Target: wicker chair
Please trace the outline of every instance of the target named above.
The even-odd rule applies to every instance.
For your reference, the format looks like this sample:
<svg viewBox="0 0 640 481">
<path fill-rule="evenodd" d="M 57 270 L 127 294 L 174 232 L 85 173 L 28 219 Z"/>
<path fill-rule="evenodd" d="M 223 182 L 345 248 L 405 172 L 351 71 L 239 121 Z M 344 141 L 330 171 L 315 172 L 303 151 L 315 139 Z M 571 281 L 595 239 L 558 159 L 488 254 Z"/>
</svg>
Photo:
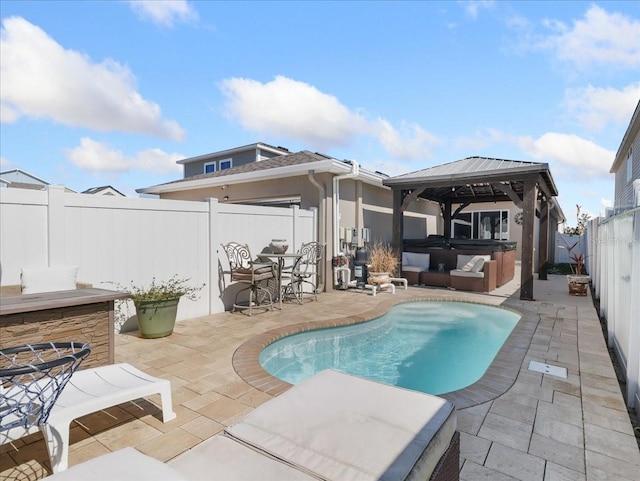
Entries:
<svg viewBox="0 0 640 481">
<path fill-rule="evenodd" d="M 273 299 L 270 290 L 260 285 L 261 281 L 267 281 L 270 279 L 276 279 L 275 265 L 270 262 L 261 262 L 253 260 L 248 245 L 231 242 L 227 244 L 221 244 L 227 256 L 229 262 L 231 281 L 247 284 L 247 287 L 237 292 L 234 299 L 233 308 L 233 312 L 237 309 L 248 309 L 248 315 L 251 316 L 253 304 L 273 310 Z M 245 291 L 249 291 L 249 297 L 247 305 L 238 303 L 239 295 Z"/>
</svg>

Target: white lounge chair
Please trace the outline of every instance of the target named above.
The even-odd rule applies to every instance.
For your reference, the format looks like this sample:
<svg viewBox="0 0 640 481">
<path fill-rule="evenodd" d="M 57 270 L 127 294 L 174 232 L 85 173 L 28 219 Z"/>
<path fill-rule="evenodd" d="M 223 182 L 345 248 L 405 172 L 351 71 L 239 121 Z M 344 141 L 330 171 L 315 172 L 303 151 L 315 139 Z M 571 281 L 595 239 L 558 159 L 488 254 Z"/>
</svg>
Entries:
<svg viewBox="0 0 640 481">
<path fill-rule="evenodd" d="M 74 419 L 129 401 L 160 393 L 161 398 L 163 422 L 167 422 L 175 418 L 177 414 L 173 413 L 170 381 L 153 377 L 126 363 L 121 363 L 77 371 L 72 376 L 55 403 L 45 424 L 39 428 L 43 433 L 54 474 L 63 471 L 68 468 L 69 434 L 70 424 Z M 33 425 L 27 429 L 19 427 L 0 433 L 0 444 L 7 443 L 38 431 L 39 426 Z"/>
<path fill-rule="evenodd" d="M 139 480 L 240 481 L 252 480 L 271 481 L 355 480 L 364 481 L 434 481 L 459 479 L 459 436 L 456 430 L 456 413 L 453 405 L 442 398 L 381 384 L 333 371 L 323 371 L 257 408 L 242 421 L 201 443 L 165 464 L 130 448 L 105 455 L 80 464 L 52 477 L 50 481 L 70 481 L 126 479 Z"/>
</svg>

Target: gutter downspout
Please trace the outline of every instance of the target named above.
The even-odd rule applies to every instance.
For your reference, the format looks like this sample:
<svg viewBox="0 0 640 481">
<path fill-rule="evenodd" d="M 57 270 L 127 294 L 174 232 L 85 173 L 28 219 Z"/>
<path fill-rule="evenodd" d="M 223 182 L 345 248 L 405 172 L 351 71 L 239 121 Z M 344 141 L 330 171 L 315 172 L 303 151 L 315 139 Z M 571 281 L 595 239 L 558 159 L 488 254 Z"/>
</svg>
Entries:
<svg viewBox="0 0 640 481">
<path fill-rule="evenodd" d="M 320 242 L 324 242 L 326 247 L 327 240 L 326 235 L 326 189 L 324 185 L 318 182 L 315 176 L 315 170 L 308 170 L 308 180 L 319 190 L 319 200 L 318 204 L 319 208 L 319 227 L 318 238 Z M 323 269 L 323 274 L 321 279 L 322 283 L 321 292 L 324 291 L 324 279 L 330 278 L 326 274 L 328 271 L 328 266 L 327 257 L 328 257 L 325 252 L 325 259 Z M 325 251 L 327 250 L 325 246 Z"/>
<path fill-rule="evenodd" d="M 340 218 L 339 205 L 339 180 L 356 177 L 359 175 L 359 165 L 357 161 L 351 159 L 351 173 L 340 175 L 333 177 L 333 219 L 334 223 L 333 242 L 334 242 L 333 249 L 333 257 L 337 256 L 340 250 L 339 239 L 339 224 Z"/>
</svg>

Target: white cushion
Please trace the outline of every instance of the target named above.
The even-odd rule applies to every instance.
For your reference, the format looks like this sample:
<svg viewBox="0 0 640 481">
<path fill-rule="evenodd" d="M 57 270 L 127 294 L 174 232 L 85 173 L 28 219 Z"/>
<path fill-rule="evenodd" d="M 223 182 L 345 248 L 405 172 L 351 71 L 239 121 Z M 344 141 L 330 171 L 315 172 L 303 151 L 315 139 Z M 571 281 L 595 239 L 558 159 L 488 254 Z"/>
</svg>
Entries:
<svg viewBox="0 0 640 481">
<path fill-rule="evenodd" d="M 80 481 L 84 480 L 101 481 L 127 480 L 146 481 L 189 481 L 183 475 L 164 463 L 154 458 L 141 453 L 134 448 L 129 447 L 100 456 L 73 466 L 67 470 L 45 478 L 49 481 Z"/>
<path fill-rule="evenodd" d="M 422 272 L 425 270 L 421 267 L 417 266 L 404 265 L 403 263 L 402 269 L 403 271 L 412 272 Z"/>
<path fill-rule="evenodd" d="M 491 260 L 490 255 L 467 255 L 459 254 L 457 257 L 457 269 L 469 272 L 478 272 L 482 270 L 485 261 Z"/>
<path fill-rule="evenodd" d="M 456 423 L 454 406 L 443 398 L 379 383 L 326 369 L 257 408 L 242 421 L 226 429 L 227 434 L 300 468 L 317 474 L 320 479 L 339 480 L 350 479 L 364 481 L 388 479 L 398 480 L 429 479 L 435 466 L 446 450 L 455 431 Z"/>
<path fill-rule="evenodd" d="M 317 481 L 317 479 L 285 463 L 271 457 L 264 455 L 256 450 L 226 436 L 219 434 L 206 440 L 170 461 L 168 464 L 188 479 L 194 481 L 203 480 L 237 481 L 262 480 L 269 480 L 278 481 L 282 480 L 293 481 Z"/>
<path fill-rule="evenodd" d="M 484 278 L 484 272 L 483 272 L 464 271 L 460 269 L 450 270 L 450 275 L 453 276 L 463 277 L 478 278 Z"/>
<path fill-rule="evenodd" d="M 491 256 L 489 255 L 484 255 L 482 256 L 473 256 L 476 260 L 471 270 L 473 272 L 481 272 L 483 269 L 485 262 L 491 260 Z"/>
<path fill-rule="evenodd" d="M 71 266 L 67 267 L 31 268 L 21 270 L 21 277 L 22 293 L 25 294 L 60 291 L 76 289 L 76 282 L 78 266 Z"/>
<path fill-rule="evenodd" d="M 430 254 L 425 253 L 402 252 L 402 258 L 403 270 L 407 270 L 405 266 L 419 267 L 423 271 L 428 271 L 430 263 Z"/>
</svg>

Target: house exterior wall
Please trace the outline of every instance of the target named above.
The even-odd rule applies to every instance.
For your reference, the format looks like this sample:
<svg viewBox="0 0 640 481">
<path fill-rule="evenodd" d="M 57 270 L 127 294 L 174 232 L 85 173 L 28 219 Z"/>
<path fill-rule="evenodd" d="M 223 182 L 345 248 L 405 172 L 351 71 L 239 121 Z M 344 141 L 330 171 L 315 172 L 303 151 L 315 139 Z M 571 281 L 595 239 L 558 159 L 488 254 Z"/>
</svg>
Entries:
<svg viewBox="0 0 640 481">
<path fill-rule="evenodd" d="M 379 187 L 357 180 L 347 178 L 339 181 L 339 227 L 366 227 L 370 229 L 372 243 L 377 240 L 391 242 L 392 230 L 393 200 L 391 189 Z M 161 198 L 165 199 L 201 201 L 208 198 L 216 198 L 222 203 L 244 203 L 289 197 L 293 198 L 300 197 L 300 209 L 320 208 L 321 201 L 317 187 L 315 187 L 306 175 L 283 179 L 259 181 L 228 185 L 224 190 L 220 186 L 187 191 L 179 191 L 161 194 Z M 439 206 L 431 202 L 415 202 L 405 213 L 405 232 L 415 238 L 442 232 Z M 326 193 L 324 213 L 319 211 L 319 220 L 324 223 L 324 229 L 318 225 L 319 232 L 325 232 L 325 237 L 319 241 L 327 243 L 327 258 L 333 257 L 334 232 L 333 207 L 333 175 L 328 173 L 316 174 L 317 181 L 323 185 Z M 354 248 L 356 247 L 340 245 L 341 251 L 343 247 Z M 226 195 L 228 200 L 223 200 Z M 361 240 L 358 245 L 363 245 Z"/>
<path fill-rule="evenodd" d="M 631 209 L 635 206 L 633 181 L 640 178 L 640 133 L 636 133 L 631 144 L 632 153 L 631 157 L 627 157 L 629 149 L 624 150 L 619 154 L 626 158 L 621 162 L 619 167 L 615 173 L 615 199 L 614 206 L 615 212 L 620 212 Z M 627 161 L 633 161 L 631 179 L 628 180 L 627 173 Z"/>
<path fill-rule="evenodd" d="M 204 168 L 205 164 L 221 160 L 232 159 L 232 167 L 236 167 L 254 162 L 256 161 L 256 156 L 259 155 L 260 160 L 266 160 L 281 155 L 261 149 L 253 149 L 248 151 L 240 152 L 230 155 L 223 155 L 215 156 L 202 160 L 190 162 L 184 164 L 184 178 L 202 174 L 205 174 Z M 216 165 L 216 171 L 219 170 L 219 165 Z"/>
</svg>

